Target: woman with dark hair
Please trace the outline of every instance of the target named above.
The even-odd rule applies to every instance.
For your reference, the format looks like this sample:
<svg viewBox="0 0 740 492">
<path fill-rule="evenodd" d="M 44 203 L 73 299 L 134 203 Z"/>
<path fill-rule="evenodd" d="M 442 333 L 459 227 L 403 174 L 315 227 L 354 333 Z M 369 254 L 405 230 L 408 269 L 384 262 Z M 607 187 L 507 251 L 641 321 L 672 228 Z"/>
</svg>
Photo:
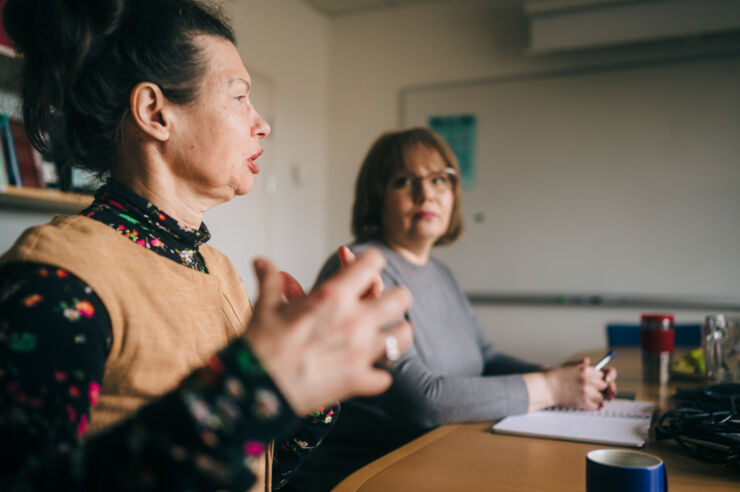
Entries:
<svg viewBox="0 0 740 492">
<path fill-rule="evenodd" d="M 615 394 L 616 371 L 611 367 L 599 372 L 586 360 L 552 369 L 528 363 L 502 353 L 485 336 L 466 297 L 445 265 L 431 256 L 432 247 L 453 242 L 462 232 L 460 174 L 457 161 L 449 146 L 435 133 L 425 127 L 385 133 L 372 145 L 363 162 L 357 179 L 351 229 L 357 241 L 349 247 L 356 254 L 371 247 L 381 249 L 388 263 L 382 274 L 385 289 L 403 285 L 411 291 L 415 301 L 406 315 L 415 330 L 412 347 L 392 366 L 394 381 L 389 391 L 377 397 L 352 399 L 343 405 L 342 415 L 333 431 L 299 471 L 289 485 L 297 490 L 326 490 L 356 469 L 439 425 L 490 420 L 556 405 L 594 410 Z M 318 283 L 324 282 L 339 270 L 339 257 L 331 257 L 319 275 Z"/>
<path fill-rule="evenodd" d="M 319 408 L 350 396 L 377 394 L 391 385 L 391 375 L 376 364 L 384 357 L 392 358 L 411 341 L 408 323 L 383 328 L 406 310 L 410 298 L 404 289 L 367 296 L 385 262 L 379 252 L 369 252 L 343 270 L 335 280 L 305 297 L 296 281 L 264 259 L 254 261 L 261 292 L 253 311 L 236 270 L 226 257 L 206 244 L 210 235 L 201 217 L 207 209 L 249 191 L 259 170 L 260 142 L 271 130 L 249 101 L 251 80 L 235 47 L 233 32 L 219 11 L 197 0 L 8 0 L 3 14 L 6 28 L 22 55 L 22 109 L 28 136 L 36 148 L 64 164 L 111 175 L 90 207 L 74 217 L 56 216 L 51 223 L 28 229 L 0 259 L 0 490 L 35 490 L 263 490 L 282 485 L 332 426 L 337 408 Z M 270 445 L 277 443 L 274 468 Z"/>
</svg>

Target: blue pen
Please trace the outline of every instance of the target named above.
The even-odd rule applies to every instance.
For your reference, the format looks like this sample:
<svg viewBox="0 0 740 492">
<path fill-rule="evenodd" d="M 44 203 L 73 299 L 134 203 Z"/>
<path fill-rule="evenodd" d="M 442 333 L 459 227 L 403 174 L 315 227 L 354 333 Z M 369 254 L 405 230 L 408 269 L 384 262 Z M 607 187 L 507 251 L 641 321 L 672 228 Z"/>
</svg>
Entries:
<svg viewBox="0 0 740 492">
<path fill-rule="evenodd" d="M 594 367 L 596 370 L 600 370 L 613 358 L 615 354 L 615 350 L 612 350 L 603 357 Z"/>
</svg>

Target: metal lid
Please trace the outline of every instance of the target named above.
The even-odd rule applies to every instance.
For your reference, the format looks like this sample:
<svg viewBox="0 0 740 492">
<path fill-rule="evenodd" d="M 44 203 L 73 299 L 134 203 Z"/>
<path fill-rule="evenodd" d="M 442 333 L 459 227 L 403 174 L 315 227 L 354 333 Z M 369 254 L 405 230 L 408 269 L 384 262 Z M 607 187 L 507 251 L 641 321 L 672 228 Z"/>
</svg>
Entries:
<svg viewBox="0 0 740 492">
<path fill-rule="evenodd" d="M 641 314 L 641 321 L 660 321 L 669 320 L 670 322 L 674 322 L 674 315 L 670 314 L 656 314 Z"/>
<path fill-rule="evenodd" d="M 705 323 L 706 325 L 719 327 L 722 328 L 726 327 L 726 320 L 724 314 L 718 314 L 714 315 L 710 315 L 706 316 Z"/>
</svg>

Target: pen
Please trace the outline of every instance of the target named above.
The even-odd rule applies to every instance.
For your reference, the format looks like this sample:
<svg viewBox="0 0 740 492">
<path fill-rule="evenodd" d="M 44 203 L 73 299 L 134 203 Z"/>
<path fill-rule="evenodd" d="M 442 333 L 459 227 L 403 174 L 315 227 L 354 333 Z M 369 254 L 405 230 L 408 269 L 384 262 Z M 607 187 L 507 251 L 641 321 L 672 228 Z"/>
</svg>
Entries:
<svg viewBox="0 0 740 492">
<path fill-rule="evenodd" d="M 594 367 L 596 370 L 600 370 L 613 358 L 615 354 L 615 350 L 612 350 L 603 357 Z"/>
</svg>

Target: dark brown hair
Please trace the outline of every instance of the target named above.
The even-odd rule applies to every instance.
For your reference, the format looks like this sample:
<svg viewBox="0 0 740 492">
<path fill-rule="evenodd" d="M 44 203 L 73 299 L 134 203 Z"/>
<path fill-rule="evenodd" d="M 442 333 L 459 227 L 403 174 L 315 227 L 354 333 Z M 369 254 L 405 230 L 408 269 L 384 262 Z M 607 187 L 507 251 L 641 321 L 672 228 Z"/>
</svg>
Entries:
<svg viewBox="0 0 740 492">
<path fill-rule="evenodd" d="M 218 9 L 198 0 L 8 0 L 4 10 L 4 23 L 7 31 L 24 57 L 20 77 L 22 92 L 22 112 L 27 133 L 34 147 L 61 163 L 103 173 L 111 169 L 117 159 L 121 123 L 128 111 L 130 91 L 140 82 L 148 81 L 157 84 L 169 100 L 178 104 L 187 104 L 196 98 L 208 61 L 193 40 L 199 34 L 215 35 L 235 43 L 234 32 Z"/>
<path fill-rule="evenodd" d="M 447 167 L 453 169 L 459 177 L 460 171 L 456 157 L 445 141 L 438 134 L 427 128 L 417 127 L 404 130 L 384 133 L 373 143 L 363 161 L 356 183 L 352 222 L 352 232 L 358 242 L 373 239 L 382 239 L 383 232 L 381 219 L 385 200 L 385 194 L 389 180 L 397 173 L 407 169 L 406 158 L 409 152 L 421 146 L 439 152 Z M 460 179 L 454 179 L 454 202 L 448 230 L 434 245 L 441 245 L 453 243 L 461 234 L 463 227 L 462 215 L 460 210 L 461 192 Z"/>
</svg>

